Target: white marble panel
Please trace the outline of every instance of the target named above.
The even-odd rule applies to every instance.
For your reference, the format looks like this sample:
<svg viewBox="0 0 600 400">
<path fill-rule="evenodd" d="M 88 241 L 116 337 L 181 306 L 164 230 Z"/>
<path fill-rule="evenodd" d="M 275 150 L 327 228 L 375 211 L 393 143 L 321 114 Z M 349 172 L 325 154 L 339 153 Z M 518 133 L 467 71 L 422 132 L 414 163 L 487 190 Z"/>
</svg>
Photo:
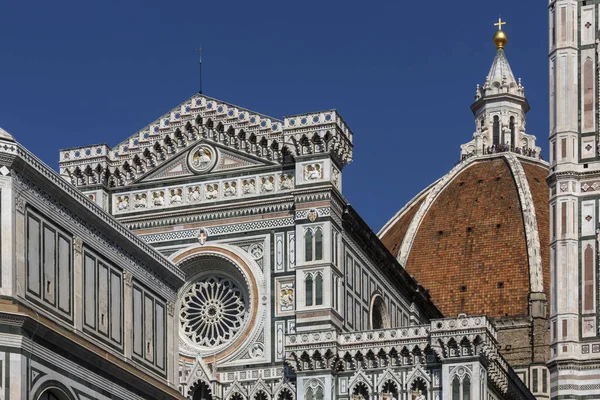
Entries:
<svg viewBox="0 0 600 400">
<path fill-rule="evenodd" d="M 595 235 L 596 219 L 596 200 L 589 200 L 581 203 L 581 236 Z"/>
</svg>

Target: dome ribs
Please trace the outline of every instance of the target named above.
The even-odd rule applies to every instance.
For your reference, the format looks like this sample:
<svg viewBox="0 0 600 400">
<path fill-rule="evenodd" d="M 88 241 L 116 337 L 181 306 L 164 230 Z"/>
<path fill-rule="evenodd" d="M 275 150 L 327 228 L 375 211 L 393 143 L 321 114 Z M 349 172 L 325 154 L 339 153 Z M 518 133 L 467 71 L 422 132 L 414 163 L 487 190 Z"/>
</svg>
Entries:
<svg viewBox="0 0 600 400">
<path fill-rule="evenodd" d="M 525 231 L 517 186 L 508 165 L 502 157 L 474 163 L 463 170 L 442 191 L 424 216 L 415 237 L 406 265 L 407 271 L 416 277 L 419 283 L 428 289 L 434 301 L 445 315 L 452 316 L 459 313 L 476 314 L 486 313 L 493 317 L 527 315 L 529 296 L 529 273 Z M 532 165 L 536 174 L 527 170 L 527 176 L 547 173 L 546 169 Z M 547 189 L 543 189 L 543 195 L 547 197 Z M 394 232 L 395 227 L 386 234 Z M 497 282 L 503 282 L 501 288 Z"/>
</svg>

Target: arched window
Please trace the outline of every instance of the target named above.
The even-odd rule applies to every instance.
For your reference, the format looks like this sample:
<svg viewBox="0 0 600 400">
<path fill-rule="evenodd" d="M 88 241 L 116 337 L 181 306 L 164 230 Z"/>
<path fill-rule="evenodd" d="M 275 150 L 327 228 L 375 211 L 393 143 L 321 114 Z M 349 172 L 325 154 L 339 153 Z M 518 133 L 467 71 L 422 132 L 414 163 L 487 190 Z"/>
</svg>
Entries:
<svg viewBox="0 0 600 400">
<path fill-rule="evenodd" d="M 323 259 L 323 232 L 322 228 L 319 227 L 315 228 L 307 228 L 305 231 L 305 261 L 318 261 Z"/>
<path fill-rule="evenodd" d="M 471 398 L 471 384 L 469 376 L 467 376 L 463 379 L 462 386 L 462 400 L 470 400 Z"/>
<path fill-rule="evenodd" d="M 452 382 L 452 400 L 460 400 L 460 380 L 458 376 L 455 376 Z"/>
<path fill-rule="evenodd" d="M 511 116 L 510 119 L 509 125 L 511 137 L 511 146 L 516 147 L 515 125 L 515 120 L 514 116 Z"/>
<path fill-rule="evenodd" d="M 322 305 L 323 303 L 323 278 L 321 274 L 317 272 L 315 279 L 315 305 Z"/>
<path fill-rule="evenodd" d="M 305 261 L 312 261 L 313 259 L 313 233 L 312 229 L 307 229 L 305 232 Z"/>
<path fill-rule="evenodd" d="M 500 142 L 500 128 L 499 117 L 494 115 L 493 120 L 493 144 L 498 145 Z"/>
<path fill-rule="evenodd" d="M 315 234 L 315 260 L 322 260 L 323 258 L 323 233 L 321 228 L 317 228 Z"/>
<path fill-rule="evenodd" d="M 305 301 L 306 306 L 312 306 L 313 304 L 313 279 L 312 274 L 308 274 L 305 281 L 305 287 L 306 303 Z"/>
<path fill-rule="evenodd" d="M 323 400 L 324 394 L 323 388 L 321 384 L 318 380 L 311 380 L 311 381 L 307 383 L 304 398 L 307 400 Z"/>
<path fill-rule="evenodd" d="M 471 400 L 471 383 L 470 376 L 463 372 L 460 376 L 461 373 L 459 369 L 459 374 L 455 375 L 452 381 L 452 395 L 451 400 Z"/>
<path fill-rule="evenodd" d="M 319 305 L 323 305 L 323 278 L 322 273 L 318 272 L 313 275 L 313 273 L 307 274 L 305 280 L 305 302 L 306 306 Z"/>
</svg>

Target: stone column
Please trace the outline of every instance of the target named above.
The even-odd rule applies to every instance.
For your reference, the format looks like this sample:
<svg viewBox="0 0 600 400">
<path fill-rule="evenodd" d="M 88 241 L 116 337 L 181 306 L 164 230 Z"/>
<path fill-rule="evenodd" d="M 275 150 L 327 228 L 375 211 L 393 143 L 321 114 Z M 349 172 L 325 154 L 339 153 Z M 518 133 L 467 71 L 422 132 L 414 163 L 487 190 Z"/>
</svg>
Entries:
<svg viewBox="0 0 600 400">
<path fill-rule="evenodd" d="M 178 328 L 177 319 L 174 317 L 175 313 L 175 305 L 172 300 L 166 304 L 167 310 L 167 322 L 166 320 L 167 327 L 166 331 L 167 337 L 167 349 L 166 347 L 167 355 L 166 354 L 167 361 L 167 377 L 172 387 L 177 388 L 179 383 L 178 364 Z"/>
<path fill-rule="evenodd" d="M 133 337 L 133 317 L 132 313 L 133 301 L 132 276 L 131 272 L 127 271 L 123 271 L 124 291 L 123 295 L 124 301 L 124 307 L 123 314 L 124 318 L 123 322 L 124 330 L 124 354 L 127 359 L 132 359 Z"/>
<path fill-rule="evenodd" d="M 16 276 L 14 280 L 12 278 L 12 272 L 4 271 L 4 265 L 13 265 L 4 262 L 6 253 L 13 253 L 10 245 L 2 236 L 2 244 L 3 262 L 2 273 L 2 287 L 5 287 L 5 279 L 8 280 L 17 282 L 15 291 L 17 296 L 21 297 L 25 297 L 27 281 L 27 276 L 25 260 L 26 243 L 25 242 L 26 235 L 25 218 L 25 211 L 26 205 L 25 200 L 22 196 L 18 196 L 15 200 L 14 227 L 14 241 L 15 247 L 14 251 L 15 263 L 15 267 L 14 272 Z M 3 206 L 3 216 L 6 217 L 7 213 Z M 3 218 L 1 223 L 4 225 L 5 218 Z M 6 230 L 3 230 L 3 236 L 5 233 Z M 9 276 L 4 277 L 5 273 Z M 8 216 L 12 219 L 12 215 Z M 2 205 L 6 204 L 3 201 Z"/>
<path fill-rule="evenodd" d="M 84 318 L 83 311 L 83 261 L 84 263 L 83 254 L 83 240 L 78 237 L 73 237 L 73 284 L 74 302 L 73 307 L 74 325 L 75 329 L 81 331 L 83 328 L 83 322 Z"/>
</svg>

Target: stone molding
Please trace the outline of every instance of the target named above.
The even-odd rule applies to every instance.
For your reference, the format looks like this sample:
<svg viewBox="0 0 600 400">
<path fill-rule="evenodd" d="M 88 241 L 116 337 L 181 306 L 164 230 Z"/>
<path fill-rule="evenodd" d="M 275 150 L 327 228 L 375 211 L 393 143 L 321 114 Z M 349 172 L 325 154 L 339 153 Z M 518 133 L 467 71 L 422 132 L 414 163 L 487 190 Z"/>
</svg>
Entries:
<svg viewBox="0 0 600 400">
<path fill-rule="evenodd" d="M 529 185 L 522 164 L 513 153 L 507 153 L 504 156 L 508 163 L 515 179 L 518 190 L 525 227 L 525 235 L 527 243 L 527 247 L 529 263 L 530 283 L 530 291 L 533 293 L 540 293 L 544 291 L 541 253 L 541 249 L 535 208 Z"/>
</svg>

